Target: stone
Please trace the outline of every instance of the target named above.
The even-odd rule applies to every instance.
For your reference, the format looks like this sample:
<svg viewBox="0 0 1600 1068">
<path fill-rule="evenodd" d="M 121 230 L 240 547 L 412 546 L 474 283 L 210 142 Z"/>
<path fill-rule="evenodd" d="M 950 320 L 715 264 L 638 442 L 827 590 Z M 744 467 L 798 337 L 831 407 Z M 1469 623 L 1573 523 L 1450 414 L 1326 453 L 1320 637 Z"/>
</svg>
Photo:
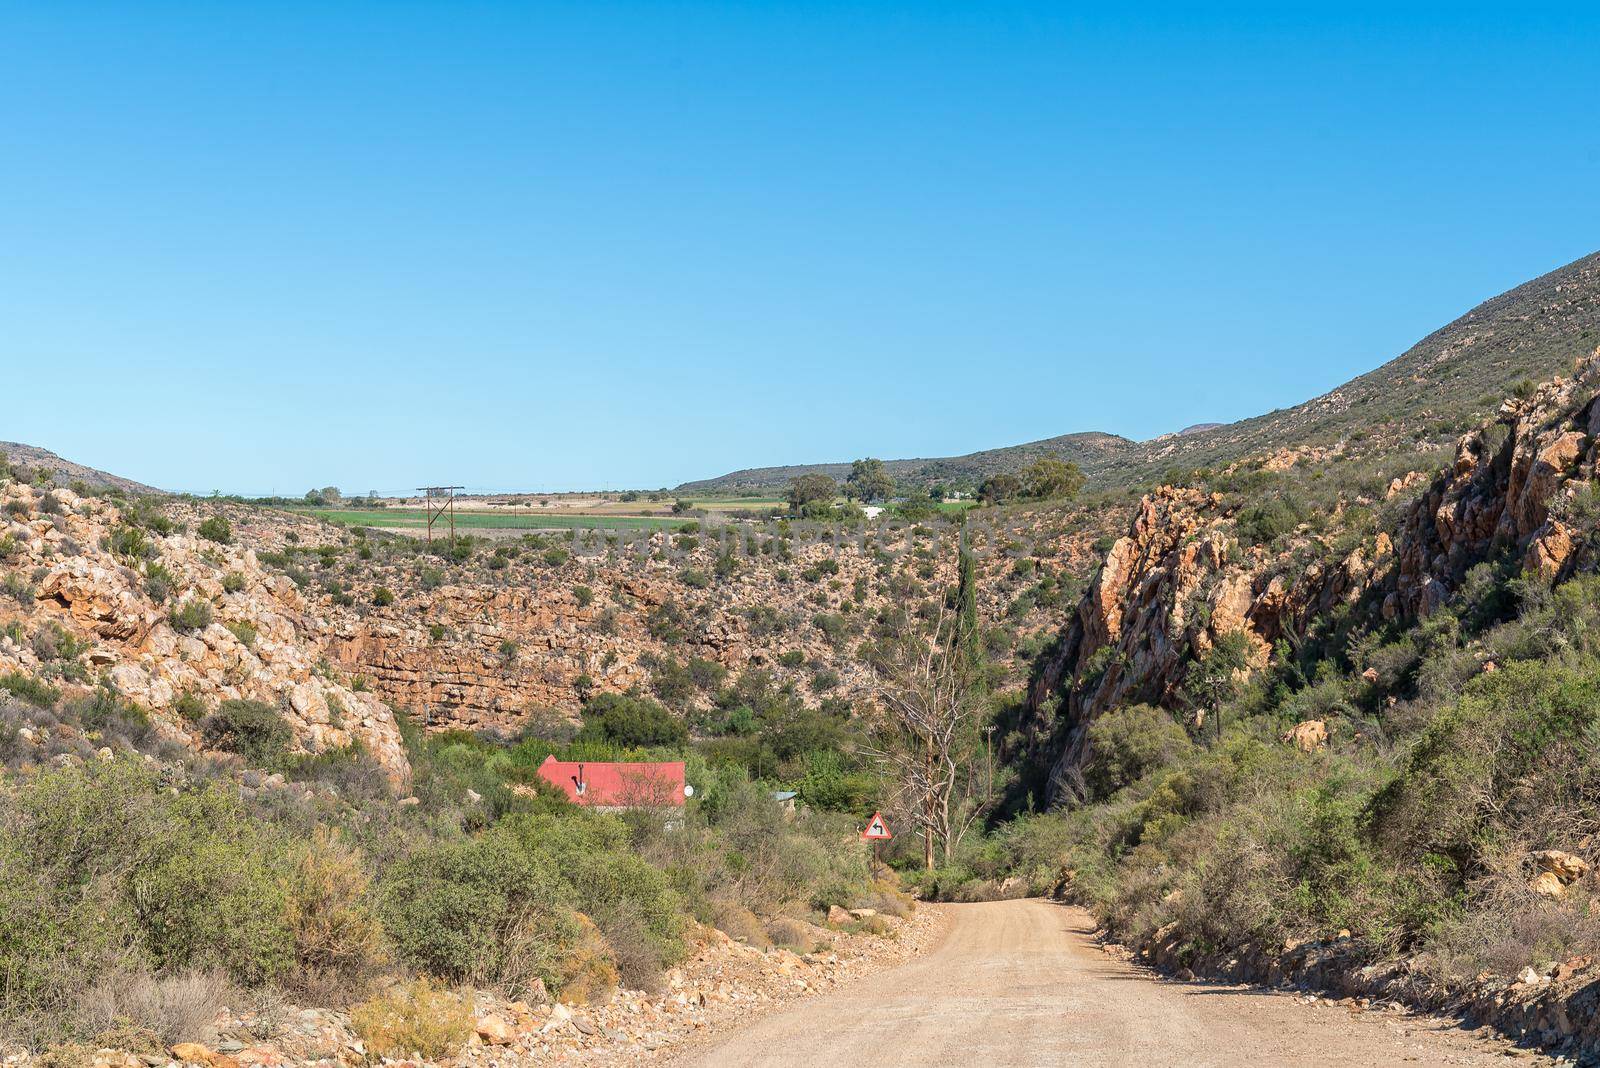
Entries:
<svg viewBox="0 0 1600 1068">
<path fill-rule="evenodd" d="M 183 1042 L 170 1047 L 169 1051 L 174 1058 L 185 1065 L 200 1065 L 206 1068 L 239 1068 L 239 1062 L 233 1057 L 212 1050 L 203 1044 L 192 1042 Z"/>
<path fill-rule="evenodd" d="M 831 905 L 828 910 L 827 919 L 828 923 L 834 925 L 848 925 L 852 920 L 852 916 L 847 910 L 837 905 Z"/>
<path fill-rule="evenodd" d="M 1300 751 L 1309 753 L 1325 746 L 1328 739 L 1328 731 L 1325 722 L 1320 720 L 1307 720 L 1298 724 L 1284 736 L 1284 740 L 1290 742 Z"/>
<path fill-rule="evenodd" d="M 1529 883 L 1529 889 L 1536 895 L 1548 898 L 1562 898 L 1565 894 L 1565 886 L 1557 875 L 1549 871 L 1542 871 Z"/>
<path fill-rule="evenodd" d="M 511 1045 L 515 1038 L 516 1032 L 515 1027 L 499 1016 L 491 1014 L 478 1018 L 475 1024 L 475 1030 L 478 1037 L 487 1045 Z"/>
<path fill-rule="evenodd" d="M 1587 861 L 1573 854 L 1553 849 L 1534 852 L 1532 858 L 1538 868 L 1543 872 L 1555 875 L 1564 886 L 1584 877 L 1591 869 Z"/>
</svg>

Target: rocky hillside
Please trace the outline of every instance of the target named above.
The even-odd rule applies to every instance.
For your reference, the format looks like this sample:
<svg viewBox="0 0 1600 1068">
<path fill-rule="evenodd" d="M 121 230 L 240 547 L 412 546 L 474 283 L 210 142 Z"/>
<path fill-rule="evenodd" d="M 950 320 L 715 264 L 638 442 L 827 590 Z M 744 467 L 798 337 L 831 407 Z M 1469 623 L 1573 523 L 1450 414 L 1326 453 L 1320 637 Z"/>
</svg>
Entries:
<svg viewBox="0 0 1600 1068">
<path fill-rule="evenodd" d="M 1073 462 L 1086 471 L 1098 471 L 1136 443 L 1116 435 L 1097 432 L 1085 432 L 1062 435 L 1020 445 L 991 449 L 956 457 L 885 460 L 885 469 L 901 486 L 926 486 L 937 482 L 976 483 L 991 474 L 1021 470 L 1036 459 L 1050 457 Z M 821 474 L 841 481 L 851 473 L 851 462 L 841 462 L 744 469 L 708 479 L 685 483 L 676 488 L 681 493 L 731 493 L 780 492 L 795 478 L 809 474 Z"/>
<path fill-rule="evenodd" d="M 205 722 L 224 701 L 257 701 L 281 708 L 298 750 L 313 754 L 360 744 L 399 783 L 409 774 L 397 726 L 390 707 L 323 663 L 319 650 L 329 626 L 307 603 L 292 581 L 262 567 L 255 552 L 225 526 L 185 531 L 155 508 L 11 482 L 0 489 L 0 673 L 87 691 L 100 682 L 146 711 L 158 731 L 177 742 L 199 747 Z"/>
<path fill-rule="evenodd" d="M 1076 462 L 1096 485 L 1150 484 L 1175 468 L 1214 467 L 1287 448 L 1329 446 L 1356 438 L 1394 449 L 1422 440 L 1447 441 L 1475 424 L 1521 384 L 1542 381 L 1562 372 L 1600 340 L 1600 253 L 1594 253 L 1482 303 L 1384 365 L 1321 396 L 1292 407 L 1231 424 L 1203 424 L 1140 443 L 1105 433 L 1080 433 L 958 457 L 885 461 L 892 476 L 907 486 L 940 481 L 975 484 L 991 473 L 1020 470 L 1044 454 Z M 849 464 L 817 464 L 743 470 L 679 487 L 692 492 L 777 492 L 801 474 L 822 473 L 840 479 L 849 472 Z"/>
<path fill-rule="evenodd" d="M 1082 773 L 1091 756 L 1089 726 L 1110 709 L 1141 702 L 1202 713 L 1206 702 L 1197 689 L 1213 651 L 1230 642 L 1231 669 L 1247 673 L 1317 637 L 1320 630 L 1361 618 L 1402 621 L 1425 617 L 1458 590 L 1474 567 L 1495 560 L 1554 581 L 1593 561 L 1596 463 L 1600 450 L 1599 349 L 1566 378 L 1558 378 L 1504 402 L 1495 418 L 1458 440 L 1453 461 L 1428 482 L 1414 474 L 1390 481 L 1381 501 L 1358 485 L 1335 491 L 1316 509 L 1282 507 L 1291 520 L 1275 531 L 1268 522 L 1280 513 L 1261 503 L 1263 495 L 1280 503 L 1295 489 L 1295 473 L 1321 482 L 1328 463 L 1235 465 L 1215 481 L 1222 489 L 1164 487 L 1145 497 L 1126 534 L 1114 543 L 1053 652 L 1041 662 L 1030 691 L 1032 746 L 1050 768 L 1048 791 L 1053 798 L 1082 796 Z"/>
<path fill-rule="evenodd" d="M 65 487 L 78 483 L 93 489 L 115 489 L 129 494 L 142 495 L 157 494 L 161 491 L 139 482 L 67 460 L 46 449 L 14 442 L 0 442 L 0 467 L 11 466 L 28 469 L 30 477 L 43 470 L 51 483 Z"/>
<path fill-rule="evenodd" d="M 776 524 L 615 535 L 533 536 L 517 542 L 474 546 L 459 560 L 430 556 L 416 542 L 315 525 L 295 532 L 300 542 L 266 554 L 330 623 L 319 646 L 339 672 L 366 679 L 383 699 L 435 725 L 516 732 L 534 715 L 574 717 L 588 693 L 640 690 L 692 719 L 710 710 L 730 684 L 749 672 L 793 690 L 808 704 L 860 697 L 870 686 L 869 660 L 876 643 L 932 617 L 955 577 L 957 528 L 943 522 L 917 525 L 897 521 L 863 528 Z M 1001 671 L 1020 681 L 1042 642 L 1061 625 L 1096 557 L 1094 543 L 1108 532 L 1099 515 L 1066 515 L 1056 510 L 1016 509 L 984 515 L 970 527 L 977 558 L 979 612 Z"/>
</svg>

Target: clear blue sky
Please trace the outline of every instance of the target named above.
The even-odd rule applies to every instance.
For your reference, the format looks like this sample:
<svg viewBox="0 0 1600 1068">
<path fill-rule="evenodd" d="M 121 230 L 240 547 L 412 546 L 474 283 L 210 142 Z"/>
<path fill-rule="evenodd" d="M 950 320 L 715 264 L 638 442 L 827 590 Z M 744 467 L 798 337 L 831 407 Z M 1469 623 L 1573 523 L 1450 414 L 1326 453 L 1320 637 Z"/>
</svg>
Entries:
<svg viewBox="0 0 1600 1068">
<path fill-rule="evenodd" d="M 1140 437 L 1295 403 L 1386 360 L 1481 299 L 1600 247 L 1600 17 L 1594 4 L 1534 13 L 1469 5 L 1208 9 L 1040 4 L 757 3 L 54 3 L 41 0 L 0 10 L 0 436 L 174 489 L 297 493 L 328 482 L 353 492 L 447 481 L 501 489 L 655 486 L 759 464 L 957 453 L 1089 428 Z"/>
</svg>

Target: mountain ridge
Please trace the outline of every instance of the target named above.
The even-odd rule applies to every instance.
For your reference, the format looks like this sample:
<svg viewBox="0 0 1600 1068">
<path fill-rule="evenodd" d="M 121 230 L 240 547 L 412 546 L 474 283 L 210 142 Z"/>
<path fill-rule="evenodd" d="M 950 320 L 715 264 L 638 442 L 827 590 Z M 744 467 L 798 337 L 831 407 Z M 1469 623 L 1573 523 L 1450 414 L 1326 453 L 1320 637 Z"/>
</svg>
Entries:
<svg viewBox="0 0 1600 1068">
<path fill-rule="evenodd" d="M 51 470 L 59 484 L 79 481 L 96 488 L 111 488 L 138 495 L 161 494 L 165 492 L 147 484 L 68 460 L 47 449 L 12 441 L 0 441 L 0 458 L 15 464 Z"/>
<path fill-rule="evenodd" d="M 1334 443 L 1350 435 L 1380 432 L 1402 435 L 1422 429 L 1441 444 L 1474 425 L 1522 382 L 1540 382 L 1566 370 L 1600 339 L 1600 252 L 1595 252 L 1486 299 L 1385 363 L 1301 404 L 1225 424 L 1199 424 L 1141 442 L 1099 431 L 1079 432 L 952 457 L 885 460 L 885 465 L 899 482 L 924 485 L 939 481 L 976 482 L 990 474 L 1019 470 L 1044 454 L 1078 463 L 1093 484 L 1150 482 L 1172 468 L 1212 465 L 1279 448 Z M 753 467 L 682 484 L 679 491 L 718 492 L 780 489 L 797 476 L 818 473 L 840 478 L 850 470 L 847 462 Z"/>
</svg>

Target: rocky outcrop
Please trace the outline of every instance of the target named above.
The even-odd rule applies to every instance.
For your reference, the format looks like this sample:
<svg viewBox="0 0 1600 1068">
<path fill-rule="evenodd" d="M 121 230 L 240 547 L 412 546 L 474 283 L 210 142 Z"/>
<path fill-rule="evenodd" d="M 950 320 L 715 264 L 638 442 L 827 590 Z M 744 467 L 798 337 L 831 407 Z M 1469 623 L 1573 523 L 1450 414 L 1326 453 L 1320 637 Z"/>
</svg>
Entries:
<svg viewBox="0 0 1600 1068">
<path fill-rule="evenodd" d="M 1503 405 L 1496 420 L 1460 439 L 1453 462 L 1417 495 L 1394 531 L 1379 531 L 1342 557 L 1331 555 L 1331 540 L 1303 533 L 1287 553 L 1241 548 L 1232 531 L 1233 515 L 1220 496 L 1165 486 L 1144 497 L 1127 533 L 1114 543 L 1050 656 L 1044 659 L 1030 684 L 1028 730 L 1033 759 L 1050 765 L 1047 793 L 1052 801 L 1082 797 L 1082 769 L 1089 754 L 1088 727 L 1102 712 L 1143 701 L 1177 708 L 1193 667 L 1227 634 L 1243 635 L 1245 671 L 1263 667 L 1280 638 L 1296 638 L 1338 606 L 1366 601 L 1389 619 L 1424 617 L 1449 599 L 1475 564 L 1509 556 L 1529 572 L 1556 581 L 1593 562 L 1591 505 L 1600 453 L 1600 350 L 1580 363 L 1574 377 L 1557 379 Z M 1394 479 L 1388 497 L 1414 492 L 1414 479 Z M 1294 553 L 1321 546 L 1303 566 L 1290 566 Z"/>
<path fill-rule="evenodd" d="M 1505 553 L 1518 557 L 1527 570 L 1549 579 L 1561 579 L 1579 565 L 1588 529 L 1565 513 L 1595 481 L 1600 417 L 1596 363 L 1600 356 L 1591 356 L 1572 378 L 1559 378 L 1538 388 L 1525 399 L 1507 400 L 1495 422 L 1461 439 L 1454 461 L 1413 505 L 1395 538 L 1397 569 L 1383 607 L 1386 616 L 1425 616 L 1443 604 L 1473 565 Z"/>
<path fill-rule="evenodd" d="M 1282 560 L 1261 550 L 1242 551 L 1232 532 L 1233 512 L 1217 494 L 1164 486 L 1144 498 L 1127 534 L 1114 543 L 1053 653 L 1044 660 L 1030 684 L 1029 702 L 1034 760 L 1046 759 L 1051 767 L 1048 792 L 1053 801 L 1083 796 L 1082 769 L 1089 753 L 1088 727 L 1103 711 L 1140 701 L 1178 708 L 1193 665 L 1228 636 L 1242 636 L 1242 672 L 1264 667 L 1278 638 L 1301 631 L 1309 617 L 1360 597 L 1374 571 L 1367 554 L 1358 550 L 1334 566 L 1314 562 L 1292 580 L 1281 571 Z"/>
<path fill-rule="evenodd" d="M 201 539 L 186 533 L 137 532 L 137 543 L 117 540 L 132 531 L 117 505 L 62 489 L 47 492 L 13 482 L 0 489 L 0 504 L 9 520 L 0 535 L 8 551 L 3 565 L 11 582 L 26 592 L 0 606 L 0 623 L 12 622 L 13 634 L 0 638 L 0 668 L 106 686 L 150 711 L 157 728 L 170 738 L 197 746 L 196 718 L 228 699 L 249 699 L 273 704 L 281 711 L 300 750 L 313 753 L 360 744 L 399 784 L 410 776 L 404 749 L 392 711 L 372 693 L 362 692 L 321 665 L 320 641 L 327 624 L 308 608 L 294 582 L 262 568 L 253 549 Z M 27 637 L 53 627 L 76 637 L 88 647 L 63 664 Z M 194 605 L 196 614 L 179 628 L 170 610 Z"/>
</svg>

